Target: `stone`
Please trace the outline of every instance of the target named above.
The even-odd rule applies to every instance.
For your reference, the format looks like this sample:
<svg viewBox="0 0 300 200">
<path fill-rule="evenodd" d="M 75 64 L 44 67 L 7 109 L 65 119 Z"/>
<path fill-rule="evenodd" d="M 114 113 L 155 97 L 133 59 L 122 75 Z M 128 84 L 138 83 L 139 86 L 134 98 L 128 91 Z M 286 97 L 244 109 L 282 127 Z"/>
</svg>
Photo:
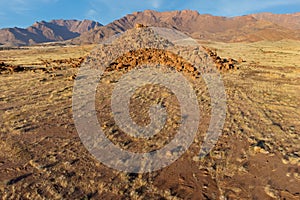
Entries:
<svg viewBox="0 0 300 200">
<path fill-rule="evenodd" d="M 143 28 L 148 27 L 142 24 L 138 23 L 136 25 L 135 23 L 135 28 L 139 29 L 137 28 Z"/>
</svg>

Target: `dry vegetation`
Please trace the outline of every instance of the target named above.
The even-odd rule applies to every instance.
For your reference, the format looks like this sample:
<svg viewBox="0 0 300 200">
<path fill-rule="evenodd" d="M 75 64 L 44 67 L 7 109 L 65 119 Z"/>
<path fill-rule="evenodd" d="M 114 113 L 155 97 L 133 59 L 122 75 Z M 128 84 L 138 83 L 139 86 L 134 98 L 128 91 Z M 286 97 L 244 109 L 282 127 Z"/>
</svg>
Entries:
<svg viewBox="0 0 300 200">
<path fill-rule="evenodd" d="M 41 66 L 45 65 L 45 61 L 60 60 L 68 59 L 73 58 L 79 58 L 84 56 L 88 54 L 96 45 L 86 45 L 84 46 L 47 46 L 43 47 L 39 46 L 27 47 L 23 47 L 19 49 L 7 50 L 0 50 L 0 62 L 7 63 L 11 65 L 32 66 Z"/>
<path fill-rule="evenodd" d="M 285 66 L 294 67 L 300 67 L 300 41 L 288 40 L 282 40 L 280 41 L 263 41 L 252 43 L 232 43 L 202 42 L 200 40 L 200 43 L 210 47 L 211 48 L 215 48 L 221 57 L 227 56 L 235 58 L 242 58 L 247 61 L 247 65 L 251 64 L 272 67 L 287 67 Z"/>
<path fill-rule="evenodd" d="M 0 133 L 0 197 L 4 199 L 159 199 L 246 199 L 300 199 L 300 193 L 300 124 L 299 120 L 300 112 L 300 43 L 292 41 L 237 43 L 230 44 L 220 43 L 201 43 L 215 49 L 221 57 L 241 58 L 247 61 L 240 65 L 240 69 L 223 75 L 228 101 L 228 111 L 222 136 L 211 153 L 202 160 L 193 159 L 198 152 L 202 137 L 209 122 L 209 100 L 201 80 L 190 80 L 200 96 L 201 108 L 204 114 L 197 138 L 187 153 L 168 168 L 153 173 L 136 175 L 114 171 L 97 162 L 82 145 L 76 132 L 72 118 L 72 101 L 73 77 L 77 72 L 77 68 L 63 68 L 50 73 L 30 71 L 26 72 L 0 75 Z M 69 47 L 34 47 L 26 49 L 0 51 L 0 62 L 14 65 L 35 66 L 44 66 L 46 61 L 73 59 L 84 57 L 94 46 L 71 46 Z M 110 85 L 105 85 L 99 89 L 100 107 L 106 108 L 107 100 L 100 97 L 112 89 Z M 105 79 L 115 78 L 110 71 L 103 80 L 104 83 L 114 83 Z M 112 129 L 107 128 L 108 134 Z"/>
</svg>

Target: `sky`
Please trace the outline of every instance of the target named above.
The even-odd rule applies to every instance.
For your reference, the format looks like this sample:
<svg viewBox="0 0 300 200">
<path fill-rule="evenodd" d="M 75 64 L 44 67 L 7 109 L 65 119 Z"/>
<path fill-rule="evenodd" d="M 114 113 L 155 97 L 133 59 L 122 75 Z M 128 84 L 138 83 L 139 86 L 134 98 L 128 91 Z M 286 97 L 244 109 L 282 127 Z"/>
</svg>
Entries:
<svg viewBox="0 0 300 200">
<path fill-rule="evenodd" d="M 97 21 L 104 25 L 133 12 L 147 10 L 147 9 L 161 11 L 182 10 L 187 9 L 192 10 L 196 10 L 201 14 L 210 14 L 220 16 L 226 16 L 230 17 L 261 12 L 286 13 L 291 13 L 300 12 L 300 0 L 209 0 L 126 0 L 55 0 L 0 0 L 0 28 L 9 27 L 20 27 L 24 28 L 30 26 L 36 21 L 49 21 L 53 19 L 76 19 L 80 20 L 85 19 L 89 19 Z"/>
</svg>

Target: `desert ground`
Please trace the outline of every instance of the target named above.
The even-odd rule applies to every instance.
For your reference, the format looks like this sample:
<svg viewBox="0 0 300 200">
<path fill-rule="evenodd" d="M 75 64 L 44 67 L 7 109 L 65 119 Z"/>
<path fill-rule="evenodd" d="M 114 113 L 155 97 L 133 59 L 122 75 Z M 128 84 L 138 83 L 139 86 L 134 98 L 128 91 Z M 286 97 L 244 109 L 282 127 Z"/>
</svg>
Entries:
<svg viewBox="0 0 300 200">
<path fill-rule="evenodd" d="M 245 61 L 238 65 L 239 69 L 221 73 L 227 96 L 227 114 L 222 134 L 216 145 L 208 155 L 201 159 L 195 159 L 201 146 L 201 141 L 209 123 L 209 98 L 201 80 L 191 80 L 194 88 L 198 88 L 200 105 L 203 116 L 197 137 L 187 152 L 170 166 L 152 173 L 138 174 L 120 172 L 109 168 L 97 161 L 85 148 L 81 142 L 74 125 L 72 109 L 72 96 L 74 79 L 82 61 L 96 45 L 78 46 L 38 46 L 0 51 L 0 62 L 3 66 L 0 76 L 0 138 L 0 198 L 5 199 L 225 199 L 300 199 L 300 193 L 300 92 L 300 41 L 285 40 L 276 42 L 265 41 L 252 43 L 226 43 L 199 41 L 200 44 L 215 50 L 221 57 L 239 59 Z M 103 98 L 112 89 L 111 80 L 121 75 L 108 73 L 102 81 L 104 87 L 99 87 L 99 117 L 109 117 L 108 100 Z M 138 147 L 116 139 L 116 143 L 125 148 Z M 114 126 L 107 125 L 106 134 L 118 132 Z M 14 66 L 22 66 L 21 70 L 14 71 Z M 144 87 L 141 92 L 147 93 Z M 104 109 L 104 113 L 100 113 Z"/>
</svg>

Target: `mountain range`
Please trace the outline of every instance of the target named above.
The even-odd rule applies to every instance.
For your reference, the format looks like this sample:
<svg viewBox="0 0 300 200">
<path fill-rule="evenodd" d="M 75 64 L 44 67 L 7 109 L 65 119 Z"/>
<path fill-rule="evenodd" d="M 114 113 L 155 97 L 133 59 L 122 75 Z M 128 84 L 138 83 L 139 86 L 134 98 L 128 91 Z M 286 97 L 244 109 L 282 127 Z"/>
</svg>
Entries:
<svg viewBox="0 0 300 200">
<path fill-rule="evenodd" d="M 31 26 L 25 29 L 16 27 L 12 28 L 5 28 L 0 30 L 0 44 L 7 46 L 17 46 L 32 45 L 40 43 L 51 42 L 63 41 L 78 37 L 83 33 L 95 29 L 103 25 L 98 22 L 87 20 L 80 21 L 76 20 L 53 20 L 49 22 L 42 21 L 40 22 L 36 22 Z"/>
<path fill-rule="evenodd" d="M 151 10 L 146 10 L 142 12 L 136 12 L 127 15 L 104 26 L 98 22 L 87 20 L 80 21 L 76 20 L 53 20 L 49 22 L 42 21 L 34 23 L 33 25 L 25 29 L 19 28 L 6 28 L 0 30 L 0 44 L 7 46 L 15 46 L 32 45 L 40 43 L 49 42 L 65 41 L 65 43 L 79 44 L 94 43 L 100 42 L 104 39 L 131 28 L 137 23 L 141 23 L 148 26 L 152 26 L 174 28 L 188 34 L 195 39 L 219 41 L 224 42 L 253 42 L 263 40 L 268 40 L 275 41 L 285 39 L 300 40 L 300 13 L 288 14 L 282 14 L 262 13 L 233 17 L 229 17 L 215 16 L 207 14 L 200 14 L 196 11 L 187 10 L 179 11 L 159 12 Z"/>
</svg>

